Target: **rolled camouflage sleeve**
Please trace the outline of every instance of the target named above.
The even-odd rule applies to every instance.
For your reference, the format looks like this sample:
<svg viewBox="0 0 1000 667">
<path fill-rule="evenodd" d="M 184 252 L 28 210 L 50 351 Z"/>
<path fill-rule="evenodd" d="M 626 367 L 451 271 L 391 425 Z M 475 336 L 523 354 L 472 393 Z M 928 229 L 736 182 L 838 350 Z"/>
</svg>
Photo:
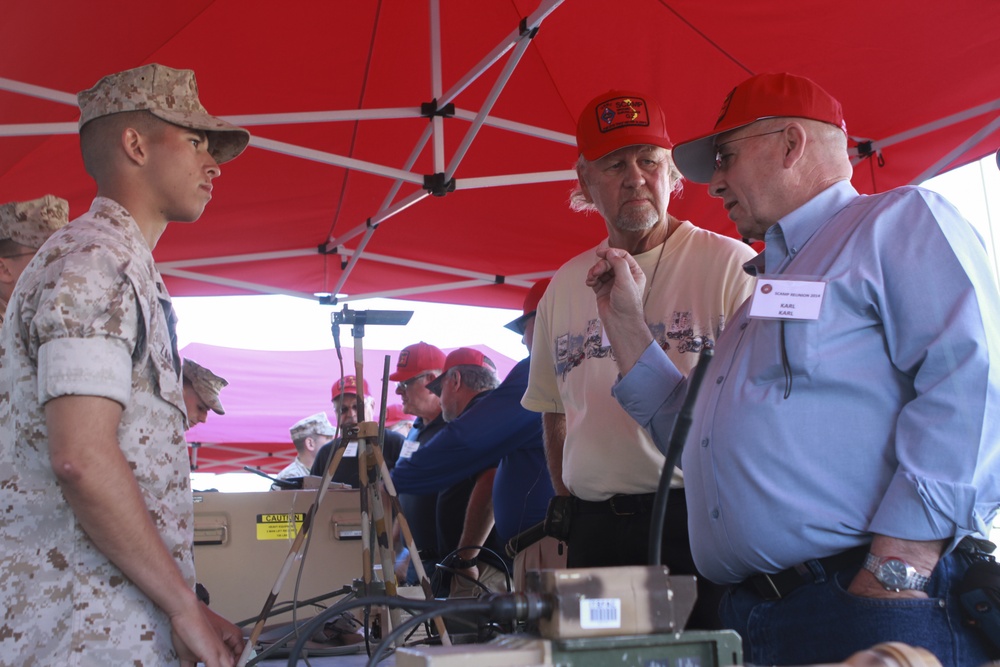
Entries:
<svg viewBox="0 0 1000 667">
<path fill-rule="evenodd" d="M 44 282 L 31 325 L 33 341 L 37 342 L 38 376 L 38 396 L 40 403 L 65 395 L 84 395 L 105 397 L 126 406 L 130 397 L 132 384 L 132 356 L 140 330 L 140 314 L 133 285 L 120 262 L 113 253 L 100 250 L 93 252 L 80 251 L 66 256 L 49 268 L 52 279 Z"/>
</svg>

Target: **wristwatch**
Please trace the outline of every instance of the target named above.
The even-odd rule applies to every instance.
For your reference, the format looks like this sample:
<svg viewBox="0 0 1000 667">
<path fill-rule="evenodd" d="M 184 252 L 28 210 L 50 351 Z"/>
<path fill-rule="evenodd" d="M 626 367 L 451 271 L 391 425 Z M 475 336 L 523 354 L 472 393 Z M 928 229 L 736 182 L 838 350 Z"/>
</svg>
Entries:
<svg viewBox="0 0 1000 667">
<path fill-rule="evenodd" d="M 922 591 L 926 589 L 929 582 L 929 578 L 918 573 L 915 568 L 902 559 L 894 557 L 881 557 L 868 553 L 862 567 L 873 574 L 878 582 L 888 591 L 898 592 L 902 590 L 915 590 Z"/>
</svg>

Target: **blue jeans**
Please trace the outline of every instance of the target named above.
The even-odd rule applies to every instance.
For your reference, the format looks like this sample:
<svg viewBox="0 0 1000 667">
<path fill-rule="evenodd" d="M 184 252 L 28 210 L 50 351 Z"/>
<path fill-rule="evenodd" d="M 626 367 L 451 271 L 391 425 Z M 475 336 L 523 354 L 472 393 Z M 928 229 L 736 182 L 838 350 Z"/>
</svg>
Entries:
<svg viewBox="0 0 1000 667">
<path fill-rule="evenodd" d="M 743 639 L 744 663 L 760 665 L 799 665 L 843 662 L 853 654 L 883 642 L 896 641 L 927 649 L 935 655 L 944 667 L 977 667 L 997 658 L 977 630 L 963 626 L 959 601 L 952 592 L 969 566 L 963 556 L 953 553 L 940 560 L 931 577 L 927 599 L 890 600 L 865 598 L 849 594 L 846 589 L 859 569 L 850 568 L 824 576 L 814 583 L 803 585 L 781 600 L 765 601 L 748 585 L 731 586 L 723 597 L 720 612 L 724 627 L 736 630 Z"/>
</svg>

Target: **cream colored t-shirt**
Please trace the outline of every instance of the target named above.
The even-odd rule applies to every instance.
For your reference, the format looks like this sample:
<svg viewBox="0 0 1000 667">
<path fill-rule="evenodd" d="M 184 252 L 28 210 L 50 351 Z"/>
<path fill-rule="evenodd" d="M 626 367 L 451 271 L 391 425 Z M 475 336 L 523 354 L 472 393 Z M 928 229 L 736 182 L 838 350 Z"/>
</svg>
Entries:
<svg viewBox="0 0 1000 667">
<path fill-rule="evenodd" d="M 616 494 L 655 493 L 665 458 L 646 433 L 616 402 L 610 392 L 619 370 L 600 323 L 594 293 L 584 282 L 586 272 L 597 259 L 593 249 L 570 260 L 558 270 L 537 308 L 528 388 L 521 402 L 525 409 L 566 414 L 566 438 L 563 454 L 563 482 L 576 497 L 597 502 Z M 645 303 L 646 320 L 655 339 L 685 374 L 695 367 L 702 346 L 714 344 L 728 317 L 751 293 L 753 279 L 743 271 L 742 264 L 754 256 L 753 250 L 741 242 L 683 222 L 664 243 L 636 257 L 646 276 L 648 296 Z"/>
</svg>

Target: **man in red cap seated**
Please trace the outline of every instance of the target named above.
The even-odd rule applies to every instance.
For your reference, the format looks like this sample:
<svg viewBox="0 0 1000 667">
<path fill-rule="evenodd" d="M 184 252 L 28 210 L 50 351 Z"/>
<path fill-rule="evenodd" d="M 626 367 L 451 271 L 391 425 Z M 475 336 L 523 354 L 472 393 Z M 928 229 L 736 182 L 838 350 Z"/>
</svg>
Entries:
<svg viewBox="0 0 1000 667">
<path fill-rule="evenodd" d="M 609 392 L 618 375 L 614 350 L 605 335 L 592 292 L 584 281 L 596 258 L 596 247 L 577 256 L 558 269 L 537 308 L 529 385 L 522 402 L 527 409 L 542 413 L 549 468 L 557 495 L 552 516 L 572 517 L 565 525 L 569 567 L 640 565 L 648 562 L 651 509 L 665 459 L 657 444 L 617 403 Z M 643 300 L 644 324 L 672 360 L 681 367 L 692 370 L 702 349 L 712 346 L 731 315 L 751 292 L 752 281 L 740 268 L 754 253 L 748 246 L 678 219 L 668 212 L 670 197 L 681 189 L 681 177 L 675 166 L 664 108 L 649 96 L 635 91 L 610 91 L 591 100 L 582 110 L 577 124 L 578 188 L 570 197 L 574 210 L 598 214 L 608 236 L 598 247 L 620 248 L 634 254 L 648 280 Z M 666 564 L 677 574 L 696 574 L 688 545 L 683 479 L 677 473 L 672 481 L 662 548 Z M 719 627 L 713 598 L 719 592 L 699 578 L 699 602 L 691 619 L 692 628 Z"/>
<path fill-rule="evenodd" d="M 854 653 L 890 640 L 927 648 L 947 667 L 982 665 L 1000 656 L 1000 639 L 988 578 L 970 582 L 965 573 L 996 566 L 981 550 L 1000 501 L 1000 358 L 1000 299 L 982 239 L 953 206 L 937 194 L 911 185 L 864 197 L 852 187 L 847 128 L 840 103 L 809 78 L 779 73 L 755 75 L 730 91 L 712 132 L 675 147 L 676 164 L 691 181 L 707 183 L 742 236 L 767 242 L 764 251 L 744 265 L 748 274 L 758 276 L 756 293 L 734 316 L 718 344 L 697 399 L 683 459 L 693 551 L 699 572 L 728 587 L 720 609 L 723 622 L 742 636 L 746 663 L 788 665 L 843 662 Z M 623 406 L 661 440 L 689 392 L 684 370 L 671 363 L 642 328 L 643 279 L 632 256 L 612 248 L 591 268 L 589 279 L 623 376 L 613 391 Z M 963 590 L 973 596 L 966 608 L 984 628 L 982 634 L 963 620 Z"/>
<path fill-rule="evenodd" d="M 360 487 L 360 478 L 358 452 L 359 443 L 356 437 L 356 428 L 358 423 L 359 397 L 356 375 L 348 375 L 334 383 L 331 389 L 332 400 L 337 418 L 337 428 L 343 440 L 346 431 L 350 439 L 345 445 L 343 457 L 331 481 L 348 485 L 354 488 Z M 384 434 L 383 455 L 390 470 L 394 466 L 402 446 L 403 438 L 400 434 L 387 429 Z M 310 469 L 310 475 L 323 476 L 330 462 L 335 446 L 341 439 L 334 439 L 321 446 Z M 378 416 L 374 410 L 375 406 L 374 401 L 369 392 L 367 380 L 363 384 L 364 417 L 366 421 L 378 421 Z"/>
</svg>

